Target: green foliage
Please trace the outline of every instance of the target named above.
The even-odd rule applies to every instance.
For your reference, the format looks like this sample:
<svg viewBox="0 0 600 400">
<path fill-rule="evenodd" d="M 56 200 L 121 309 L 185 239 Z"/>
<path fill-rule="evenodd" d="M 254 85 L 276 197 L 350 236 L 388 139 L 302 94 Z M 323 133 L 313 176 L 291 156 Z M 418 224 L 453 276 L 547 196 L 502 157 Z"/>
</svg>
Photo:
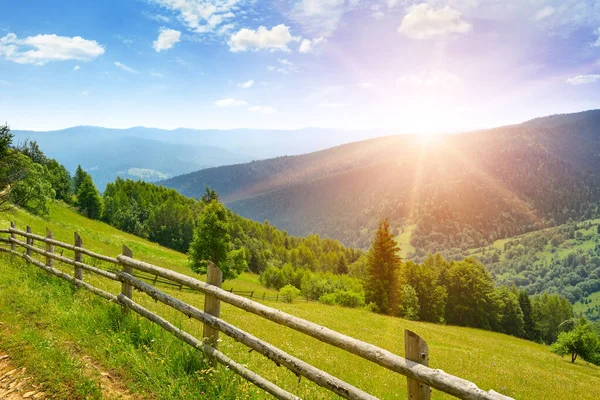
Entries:
<svg viewBox="0 0 600 400">
<path fill-rule="evenodd" d="M 571 363 L 575 363 L 578 356 L 588 362 L 600 365 L 600 337 L 593 331 L 591 326 L 585 319 L 581 319 L 571 331 L 560 333 L 555 343 L 552 344 L 551 349 L 552 352 L 561 356 L 571 355 Z"/>
<path fill-rule="evenodd" d="M 285 286 L 280 290 L 280 297 L 282 301 L 288 303 L 292 303 L 294 299 L 298 297 L 301 293 L 301 291 L 295 287 L 289 284 Z"/>
<path fill-rule="evenodd" d="M 0 125 L 0 158 L 5 157 L 8 153 L 13 141 L 14 136 L 11 132 L 7 124 L 3 124 L 5 125 Z"/>
<path fill-rule="evenodd" d="M 131 229 L 133 232 L 137 231 L 147 232 L 148 238 L 152 241 L 181 252 L 186 252 L 193 238 L 194 230 L 194 216 L 192 210 L 185 204 L 179 202 L 174 198 L 169 198 L 167 201 L 159 205 L 151 211 L 143 230 L 136 228 L 141 222 L 136 219 L 140 212 L 131 213 L 134 217 L 130 218 L 136 222 Z M 137 205 L 129 209 L 135 209 Z M 123 226 L 123 221 L 119 223 Z"/>
<path fill-rule="evenodd" d="M 367 258 L 367 276 L 365 282 L 365 301 L 368 303 L 376 303 L 380 311 L 385 314 L 396 314 L 398 306 L 399 272 L 401 262 L 401 258 L 396 254 L 399 250 L 390 229 L 389 221 L 387 218 L 381 221 L 371 248 L 368 253 Z"/>
<path fill-rule="evenodd" d="M 235 278 L 239 272 L 228 264 L 228 256 L 230 240 L 229 230 L 230 228 L 230 220 L 227 211 L 223 205 L 217 201 L 213 201 L 204 208 L 198 219 L 193 239 L 188 252 L 191 268 L 195 273 L 206 274 L 208 266 L 207 261 L 211 261 L 222 270 L 224 280 Z"/>
<path fill-rule="evenodd" d="M 319 302 L 330 305 L 337 305 L 350 308 L 354 308 L 363 307 L 365 304 L 364 298 L 364 294 L 346 290 L 337 290 L 332 293 L 325 294 L 319 297 Z"/>
<path fill-rule="evenodd" d="M 449 266 L 449 263 L 442 258 L 438 253 L 434 256 L 430 255 L 423 264 L 419 264 L 409 261 L 403 264 L 401 270 L 401 281 L 414 289 L 419 300 L 419 318 L 424 321 L 433 322 L 441 322 L 444 318 L 445 310 L 448 294 L 446 289 L 442 284 L 439 279 L 441 272 Z"/>
<path fill-rule="evenodd" d="M 418 320 L 420 310 L 419 299 L 416 290 L 409 284 L 405 284 L 402 289 L 401 300 L 399 308 L 399 315 L 407 319 L 412 320 Z"/>
<path fill-rule="evenodd" d="M 572 318 L 573 318 L 573 307 L 567 299 L 556 294 L 549 294 L 545 292 L 540 295 L 533 296 L 531 300 L 532 306 L 532 315 L 534 323 L 534 329 L 539 332 L 539 341 L 548 344 L 553 343 L 556 339 L 561 330 L 561 323 Z"/>
<path fill-rule="evenodd" d="M 85 172 L 83 172 L 77 193 L 77 199 L 76 204 L 79 211 L 85 214 L 89 219 L 99 219 L 102 217 L 103 205 L 102 199 L 90 175 Z"/>
<path fill-rule="evenodd" d="M 74 192 L 77 194 L 83 181 L 86 174 L 87 174 L 79 164 L 73 178 L 73 182 Z"/>
<path fill-rule="evenodd" d="M 68 204 L 71 204 L 73 200 L 73 194 L 72 179 L 70 174 L 66 168 L 54 159 L 49 159 L 45 164 L 48 171 L 48 179 L 55 192 L 55 198 L 64 201 Z"/>
<path fill-rule="evenodd" d="M 47 163 L 48 159 L 42 151 L 36 141 L 25 140 L 25 142 L 17 147 L 17 150 L 24 155 L 28 157 L 32 161 L 37 164 L 44 165 Z"/>
<path fill-rule="evenodd" d="M 54 197 L 55 193 L 48 179 L 48 170 L 42 165 L 35 163 L 30 159 L 21 153 L 13 152 L 10 157 L 10 164 L 0 173 L 4 175 L 11 186 L 9 194 L 7 198 L 11 203 L 27 210 L 34 214 L 41 215 L 47 215 L 48 211 L 48 202 Z"/>
<path fill-rule="evenodd" d="M 205 204 L 209 204 L 214 201 L 219 201 L 219 197 L 216 191 L 206 186 L 205 191 L 201 198 L 201 201 Z"/>
</svg>

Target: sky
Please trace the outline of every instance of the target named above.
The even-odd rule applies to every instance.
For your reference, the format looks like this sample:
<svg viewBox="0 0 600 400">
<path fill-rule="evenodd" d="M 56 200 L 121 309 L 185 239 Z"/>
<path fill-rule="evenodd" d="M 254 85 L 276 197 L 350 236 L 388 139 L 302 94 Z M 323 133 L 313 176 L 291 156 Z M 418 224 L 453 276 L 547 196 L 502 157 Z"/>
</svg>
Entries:
<svg viewBox="0 0 600 400">
<path fill-rule="evenodd" d="M 453 132 L 517 123 L 539 116 L 600 108 L 600 1 L 592 0 L 213 0 L 0 0 L 0 117 L 14 129 L 51 130 L 84 124 L 117 128 L 140 126 L 164 128 L 222 128 L 294 129 L 306 127 L 389 130 L 395 132 Z"/>
</svg>

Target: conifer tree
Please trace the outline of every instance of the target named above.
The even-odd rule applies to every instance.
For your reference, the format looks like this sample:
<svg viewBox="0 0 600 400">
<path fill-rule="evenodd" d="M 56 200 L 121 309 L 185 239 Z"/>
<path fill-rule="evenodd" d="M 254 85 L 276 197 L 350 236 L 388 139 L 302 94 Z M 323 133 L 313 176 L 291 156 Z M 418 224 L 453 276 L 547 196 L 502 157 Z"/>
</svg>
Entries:
<svg viewBox="0 0 600 400">
<path fill-rule="evenodd" d="M 365 282 L 365 299 L 367 304 L 374 303 L 376 310 L 385 314 L 396 314 L 398 311 L 399 272 L 401 264 L 401 259 L 398 254 L 399 248 L 396 243 L 390 230 L 389 220 L 387 218 L 380 223 L 373 242 L 367 256 L 367 276 Z"/>
<path fill-rule="evenodd" d="M 77 194 L 77 205 L 80 211 L 84 213 L 88 218 L 95 219 L 100 219 L 102 215 L 102 200 L 98 191 L 90 175 L 83 171 L 82 170 L 81 180 Z"/>
</svg>

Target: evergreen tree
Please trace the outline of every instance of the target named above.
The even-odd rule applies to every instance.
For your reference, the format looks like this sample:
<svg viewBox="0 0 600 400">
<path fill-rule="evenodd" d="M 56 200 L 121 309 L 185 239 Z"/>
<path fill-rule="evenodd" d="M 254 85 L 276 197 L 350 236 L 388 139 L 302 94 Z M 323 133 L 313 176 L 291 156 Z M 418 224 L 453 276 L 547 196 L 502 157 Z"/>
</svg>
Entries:
<svg viewBox="0 0 600 400">
<path fill-rule="evenodd" d="M 399 271 L 401 264 L 401 259 L 398 253 L 399 249 L 390 230 L 389 220 L 387 218 L 380 223 L 373 242 L 367 256 L 367 276 L 365 282 L 365 300 L 367 304 L 374 303 L 377 311 L 386 314 L 396 314 L 398 311 Z"/>
<path fill-rule="evenodd" d="M 82 169 L 81 165 L 78 165 L 74 177 L 74 182 L 73 180 L 74 186 L 74 191 L 76 194 L 80 191 L 79 190 L 84 178 L 87 173 Z"/>
<path fill-rule="evenodd" d="M 0 158 L 1 158 L 7 155 L 12 144 L 14 136 L 11 132 L 7 124 L 0 126 Z"/>
<path fill-rule="evenodd" d="M 347 260 L 344 254 L 343 254 L 339 257 L 337 267 L 337 273 L 340 274 L 347 274 L 348 272 L 348 265 Z"/>
<path fill-rule="evenodd" d="M 205 192 L 202 196 L 201 201 L 205 204 L 209 204 L 214 201 L 219 201 L 219 197 L 216 191 L 206 186 L 205 188 Z"/>
<path fill-rule="evenodd" d="M 100 219 L 102 215 L 102 207 L 103 209 L 102 199 L 90 175 L 85 172 L 83 173 L 77 194 L 77 205 L 78 209 L 91 219 Z"/>
<path fill-rule="evenodd" d="M 519 304 L 521 309 L 523 313 L 524 325 L 525 337 L 529 340 L 537 340 L 539 335 L 536 329 L 533 321 L 531 300 L 529 294 L 526 290 L 522 289 L 519 292 Z"/>
</svg>

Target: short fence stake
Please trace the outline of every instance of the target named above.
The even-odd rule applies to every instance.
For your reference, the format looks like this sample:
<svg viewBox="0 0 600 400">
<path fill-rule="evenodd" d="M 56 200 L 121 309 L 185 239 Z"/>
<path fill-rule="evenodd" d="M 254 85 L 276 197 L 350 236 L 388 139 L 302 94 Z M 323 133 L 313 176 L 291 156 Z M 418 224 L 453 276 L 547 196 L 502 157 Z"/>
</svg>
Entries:
<svg viewBox="0 0 600 400">
<path fill-rule="evenodd" d="M 29 237 L 26 238 L 26 243 L 31 246 L 33 246 L 33 239 Z M 32 230 L 30 226 L 27 226 L 26 229 L 27 233 L 31 234 L 32 232 Z M 31 251 L 28 247 L 28 249 L 26 249 L 26 254 L 27 256 L 31 256 Z"/>
<path fill-rule="evenodd" d="M 83 278 L 83 270 L 81 267 L 75 266 L 74 269 L 74 275 L 75 279 L 82 280 Z M 79 247 L 79 248 L 83 247 L 82 239 L 81 238 L 76 231 L 74 234 L 74 243 L 75 247 Z M 82 262 L 82 253 L 76 250 L 75 249 L 74 256 L 74 261 L 78 262 Z"/>
<path fill-rule="evenodd" d="M 133 288 L 129 283 L 122 282 L 122 286 L 121 291 L 122 294 L 132 300 Z M 133 258 L 133 251 L 123 244 L 122 249 L 122 254 L 128 257 Z M 133 268 L 124 264 L 122 266 L 122 272 L 133 276 Z M 129 309 L 126 307 L 122 307 L 123 313 L 128 313 Z"/>
<path fill-rule="evenodd" d="M 428 345 L 422 338 L 415 333 L 409 330 L 405 330 L 405 347 L 406 359 L 410 360 L 423 365 L 428 366 L 429 357 L 428 352 Z M 407 378 L 408 390 L 408 400 L 430 400 L 431 388 L 428 386 L 414 379 Z"/>
<path fill-rule="evenodd" d="M 12 251 L 16 251 L 16 244 L 13 242 L 11 242 L 11 249 Z M 11 229 L 16 229 L 16 225 L 15 222 L 11 221 L 10 223 Z M 16 237 L 15 233 L 11 232 L 10 236 L 12 239 L 16 239 Z"/>
<path fill-rule="evenodd" d="M 54 245 L 49 243 L 46 243 L 45 248 L 46 252 L 50 253 L 54 253 Z M 51 267 L 55 266 L 54 265 L 54 259 L 49 256 L 46 256 L 46 266 Z M 50 230 L 46 227 L 46 238 L 50 239 L 54 239 L 54 236 Z"/>
<path fill-rule="evenodd" d="M 206 283 L 220 288 L 222 283 L 222 272 L 213 262 L 209 261 L 208 262 L 207 278 Z M 206 294 L 205 297 L 204 311 L 209 314 L 218 318 L 220 317 L 220 300 L 213 296 Z M 203 332 L 203 337 L 208 344 L 216 348 L 218 347 L 218 343 L 219 331 L 204 323 Z"/>
</svg>

